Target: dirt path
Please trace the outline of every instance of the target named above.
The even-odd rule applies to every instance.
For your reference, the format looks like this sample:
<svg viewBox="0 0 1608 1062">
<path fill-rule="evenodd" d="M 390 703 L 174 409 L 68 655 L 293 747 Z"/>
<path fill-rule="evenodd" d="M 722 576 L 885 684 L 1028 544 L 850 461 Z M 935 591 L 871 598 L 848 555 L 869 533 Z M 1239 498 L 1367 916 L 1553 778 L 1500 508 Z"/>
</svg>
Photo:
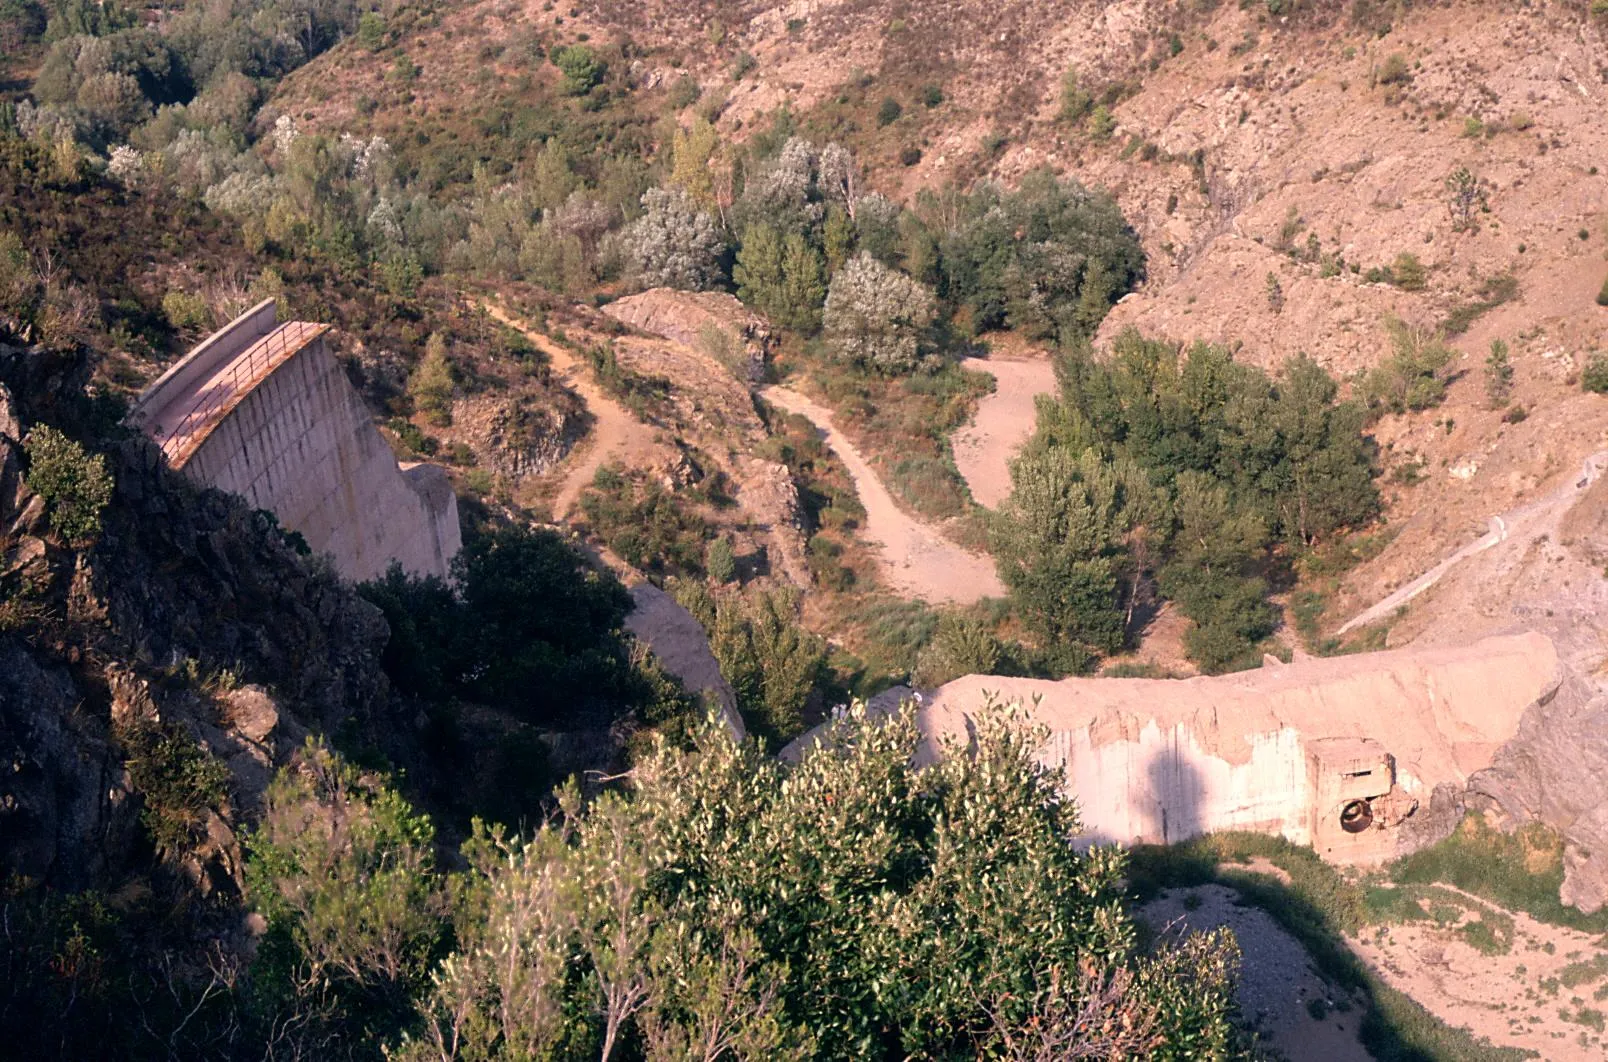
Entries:
<svg viewBox="0 0 1608 1062">
<path fill-rule="evenodd" d="M 961 362 L 962 368 L 994 376 L 997 389 L 980 400 L 974 421 L 954 434 L 951 443 L 956 465 L 978 503 L 993 510 L 1010 494 L 1009 462 L 1034 431 L 1036 419 L 1035 397 L 1055 390 L 1054 370 L 1048 358 L 1024 359 L 994 357 L 988 359 L 968 358 Z"/>
<path fill-rule="evenodd" d="M 1487 534 L 1452 553 L 1424 574 L 1401 587 L 1379 602 L 1353 617 L 1340 627 L 1337 633 L 1342 635 L 1355 628 L 1383 619 L 1434 585 L 1455 565 L 1512 537 L 1536 533 L 1549 521 L 1555 522 L 1600 475 L 1608 465 L 1608 451 L 1601 451 L 1586 458 L 1579 476 L 1567 482 L 1547 497 L 1499 516 L 1491 517 Z"/>
<path fill-rule="evenodd" d="M 875 472 L 848 439 L 837 430 L 828 411 L 802 395 L 782 387 L 768 387 L 761 392 L 762 397 L 786 411 L 807 417 L 821 432 L 826 442 L 845 464 L 866 513 L 865 537 L 881 547 L 881 566 L 886 583 L 899 592 L 934 603 L 969 604 L 984 598 L 1005 595 L 990 557 L 965 550 L 944 537 L 933 528 L 915 520 L 899 508 Z"/>
<path fill-rule="evenodd" d="M 553 503 L 553 516 L 559 519 L 567 517 L 584 489 L 603 465 L 622 456 L 653 449 L 657 446 L 654 429 L 635 419 L 630 412 L 602 391 L 593 378 L 590 367 L 581 362 L 568 350 L 489 300 L 478 304 L 495 319 L 519 332 L 549 358 L 559 380 L 582 398 L 594 419 L 589 436 L 570 458 L 569 466 Z"/>
</svg>

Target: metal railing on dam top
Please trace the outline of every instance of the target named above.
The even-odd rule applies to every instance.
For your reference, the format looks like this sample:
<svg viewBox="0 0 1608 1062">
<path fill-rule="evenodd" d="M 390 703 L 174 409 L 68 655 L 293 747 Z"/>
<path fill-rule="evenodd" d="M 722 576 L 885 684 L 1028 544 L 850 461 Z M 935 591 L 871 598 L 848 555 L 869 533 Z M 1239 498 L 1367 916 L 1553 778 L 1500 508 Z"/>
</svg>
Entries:
<svg viewBox="0 0 1608 1062">
<path fill-rule="evenodd" d="M 328 330 L 328 325 L 295 321 L 286 323 L 255 342 L 209 378 L 198 388 L 193 398 L 173 420 L 174 410 L 164 409 L 153 421 L 151 434 L 172 467 L 179 468 L 234 407 L 242 397 L 294 354 Z"/>
</svg>

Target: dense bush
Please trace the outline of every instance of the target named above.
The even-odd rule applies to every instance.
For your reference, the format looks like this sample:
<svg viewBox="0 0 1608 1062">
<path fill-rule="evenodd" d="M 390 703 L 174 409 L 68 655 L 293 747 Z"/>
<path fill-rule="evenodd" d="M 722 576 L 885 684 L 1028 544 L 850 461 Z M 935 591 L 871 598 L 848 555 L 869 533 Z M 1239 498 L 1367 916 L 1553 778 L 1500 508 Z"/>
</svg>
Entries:
<svg viewBox="0 0 1608 1062">
<path fill-rule="evenodd" d="M 311 750 L 306 767 L 279 780 L 252 861 L 253 894 L 269 916 L 280 970 L 324 973 L 339 990 L 304 1002 L 315 1022 L 361 1015 L 369 1035 L 406 1059 L 569 1057 L 680 1059 L 711 1044 L 755 1058 L 1064 1057 L 1076 1048 L 1098 1058 L 1219 1058 L 1229 1051 L 1234 945 L 1221 930 L 1143 953 L 1122 899 L 1123 856 L 1114 848 L 1075 853 L 1076 813 L 1032 754 L 1040 738 L 995 710 L 982 712 L 974 745 L 917 774 L 911 765 L 918 735 L 909 711 L 876 724 L 857 708 L 796 765 L 783 764 L 707 725 L 692 756 L 661 745 L 636 767 L 629 792 L 606 794 L 586 806 L 567 795 L 563 818 L 520 840 L 482 831 L 463 848 L 468 867 L 451 885 L 451 952 L 420 979 L 420 965 L 436 946 L 447 881 L 430 863 L 428 822 Z M 390 986 L 405 987 L 417 1009 L 414 1021 L 396 1016 Z M 331 828 L 347 810 L 351 831 Z"/>
<path fill-rule="evenodd" d="M 112 498 L 113 482 L 102 455 L 88 455 L 80 444 L 48 425 L 40 425 L 31 430 L 23 444 L 30 463 L 26 482 L 46 503 L 52 527 L 61 538 L 70 543 L 81 543 L 94 538 L 100 533 L 102 512 Z"/>
<path fill-rule="evenodd" d="M 803 731 L 803 709 L 822 678 L 827 648 L 822 638 L 803 628 L 798 617 L 798 594 L 780 589 L 743 594 L 723 594 L 715 598 L 715 612 L 709 632 L 711 648 L 737 699 L 738 707 L 751 731 L 778 748 Z"/>
<path fill-rule="evenodd" d="M 395 567 L 382 579 L 360 586 L 360 591 L 384 611 L 392 631 L 382 659 L 388 674 L 404 692 L 426 699 L 462 698 L 505 707 L 520 719 L 554 728 L 617 715 L 636 691 L 621 625 L 631 606 L 628 594 L 612 577 L 595 570 L 555 532 L 514 528 L 473 535 L 453 563 L 453 585 L 434 578 L 414 579 Z"/>
<path fill-rule="evenodd" d="M 1013 193 L 985 184 L 961 199 L 959 224 L 941 238 L 941 296 L 969 308 L 978 330 L 1012 326 L 1036 338 L 1090 336 L 1117 298 L 1129 291 L 1144 276 L 1144 255 L 1137 238 L 1110 197 L 1061 180 L 1045 170 L 1029 174 Z"/>
</svg>

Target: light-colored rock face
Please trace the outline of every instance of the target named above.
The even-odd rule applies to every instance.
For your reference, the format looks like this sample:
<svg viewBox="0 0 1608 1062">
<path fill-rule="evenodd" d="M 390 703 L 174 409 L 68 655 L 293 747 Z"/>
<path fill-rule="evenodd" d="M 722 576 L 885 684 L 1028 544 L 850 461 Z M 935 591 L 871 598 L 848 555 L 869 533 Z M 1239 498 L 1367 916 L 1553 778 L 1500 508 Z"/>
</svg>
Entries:
<svg viewBox="0 0 1608 1062">
<path fill-rule="evenodd" d="M 1550 696 L 1560 681 L 1559 660 L 1550 639 L 1532 633 L 1488 639 L 1457 649 L 1387 652 L 1306 661 L 1227 676 L 1172 680 L 1081 678 L 1050 681 L 984 676 L 964 676 L 929 695 L 917 711 L 925 761 L 940 755 L 946 741 L 966 742 L 976 714 L 991 704 L 1020 703 L 1050 734 L 1040 758 L 1066 771 L 1067 794 L 1078 802 L 1087 841 L 1133 843 L 1173 842 L 1215 830 L 1251 830 L 1278 833 L 1338 861 L 1375 861 L 1399 854 L 1399 827 L 1427 807 L 1437 784 L 1461 786 L 1516 733 L 1526 709 Z"/>
</svg>

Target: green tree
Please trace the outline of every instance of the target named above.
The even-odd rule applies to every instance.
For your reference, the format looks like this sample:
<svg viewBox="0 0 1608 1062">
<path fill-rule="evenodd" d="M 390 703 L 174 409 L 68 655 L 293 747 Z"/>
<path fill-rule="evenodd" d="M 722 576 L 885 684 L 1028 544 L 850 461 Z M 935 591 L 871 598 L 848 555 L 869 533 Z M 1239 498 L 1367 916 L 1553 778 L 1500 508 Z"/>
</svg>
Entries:
<svg viewBox="0 0 1608 1062">
<path fill-rule="evenodd" d="M 1386 320 L 1386 328 L 1391 340 L 1392 350 L 1390 356 L 1368 373 L 1364 381 L 1364 391 L 1371 407 L 1396 413 L 1419 411 L 1438 405 L 1444 400 L 1446 383 L 1442 373 L 1454 354 L 1439 336 L 1418 330 L 1393 317 Z"/>
<path fill-rule="evenodd" d="M 918 365 L 921 342 L 935 315 L 935 301 L 931 292 L 910 278 L 886 266 L 863 251 L 848 262 L 833 276 L 825 302 L 824 325 L 829 343 L 837 358 L 889 375 L 912 371 Z"/>
<path fill-rule="evenodd" d="M 53 427 L 41 424 L 31 429 L 23 443 L 29 464 L 26 480 L 28 487 L 44 499 L 52 527 L 63 540 L 76 544 L 86 543 L 99 535 L 102 527 L 102 512 L 112 499 L 114 483 L 101 454 L 87 454 L 82 446 Z"/>
<path fill-rule="evenodd" d="M 584 95 L 601 83 L 606 72 L 606 65 L 591 48 L 584 44 L 575 44 L 555 48 L 550 57 L 553 64 L 559 68 L 563 75 L 560 87 L 565 94 L 573 96 Z"/>
<path fill-rule="evenodd" d="M 711 648 L 725 678 L 733 688 L 741 712 L 752 731 L 779 745 L 798 735 L 803 727 L 803 708 L 820 679 L 826 656 L 825 642 L 799 624 L 797 593 L 781 590 L 722 595 L 716 599 L 716 615 L 710 634 Z"/>
<path fill-rule="evenodd" d="M 1485 362 L 1485 380 L 1488 403 L 1493 410 L 1505 407 L 1511 399 L 1514 371 L 1509 355 L 1508 345 L 1502 340 L 1496 339 L 1491 342 L 1490 353 Z"/>
<path fill-rule="evenodd" d="M 437 426 L 446 426 L 452 423 L 451 404 L 455 390 L 455 372 L 448 356 L 445 338 L 439 333 L 433 333 L 426 344 L 425 353 L 409 378 L 408 390 L 414 401 L 415 407 L 425 414 L 430 423 Z"/>
<path fill-rule="evenodd" d="M 1124 614 L 1121 590 L 1131 559 L 1127 546 L 1128 533 L 1145 522 L 1155 506 L 1154 493 L 1132 462 L 1108 463 L 1092 448 L 1079 455 L 1060 447 L 1036 449 L 1018 458 L 1011 467 L 1012 491 L 993 522 L 991 539 L 999 571 L 1020 614 L 1047 644 L 1077 643 L 1097 652 L 1114 652 L 1124 641 Z"/>
</svg>

